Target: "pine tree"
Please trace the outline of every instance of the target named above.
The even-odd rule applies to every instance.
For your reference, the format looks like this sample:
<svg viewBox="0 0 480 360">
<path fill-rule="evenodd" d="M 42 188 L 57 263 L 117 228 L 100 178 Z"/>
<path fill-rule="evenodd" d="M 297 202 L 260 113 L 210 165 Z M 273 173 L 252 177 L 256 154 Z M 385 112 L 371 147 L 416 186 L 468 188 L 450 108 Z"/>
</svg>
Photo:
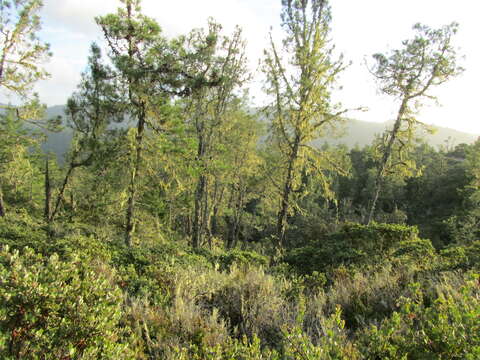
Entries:
<svg viewBox="0 0 480 360">
<path fill-rule="evenodd" d="M 95 160 L 100 161 L 101 153 L 109 150 L 102 149 L 108 137 L 108 128 L 111 123 L 123 121 L 123 112 L 120 104 L 121 100 L 117 90 L 117 84 L 112 69 L 102 62 L 102 56 L 100 47 L 94 43 L 91 46 L 91 54 L 88 60 L 88 67 L 82 78 L 77 90 L 68 100 L 65 112 L 70 126 L 73 130 L 72 147 L 68 156 L 68 163 L 65 175 L 51 211 L 46 211 L 48 222 L 53 222 L 58 214 L 64 199 L 66 189 L 77 168 L 89 166 Z"/>
<path fill-rule="evenodd" d="M 216 204 L 209 204 L 208 188 L 212 170 L 212 164 L 215 160 L 213 151 L 219 142 L 220 134 L 228 118 L 227 114 L 235 99 L 235 92 L 243 83 L 246 79 L 246 61 L 244 51 L 244 43 L 241 37 L 241 31 L 238 27 L 231 37 L 224 37 L 220 35 L 221 26 L 211 21 L 206 35 L 202 30 L 193 31 L 187 42 L 187 46 L 193 54 L 197 54 L 194 64 L 194 69 L 188 70 L 204 81 L 206 85 L 195 89 L 187 103 L 188 114 L 196 135 L 197 145 L 197 151 L 195 161 L 198 175 L 194 198 L 194 212 L 192 228 L 192 248 L 200 247 L 205 237 L 211 238 L 211 213 Z M 218 194 L 218 182 L 216 188 Z M 212 200 L 218 200 L 217 196 Z"/>
<path fill-rule="evenodd" d="M 326 129 L 335 127 L 344 111 L 331 104 L 330 93 L 338 74 L 345 68 L 341 58 L 335 60 L 332 53 L 333 47 L 328 40 L 331 18 L 331 11 L 327 0 L 282 0 L 282 26 L 286 33 L 282 49 L 278 48 L 271 36 L 270 49 L 265 52 L 264 71 L 267 77 L 268 92 L 274 99 L 270 111 L 272 118 L 273 141 L 282 155 L 282 178 L 279 182 L 281 197 L 277 220 L 277 238 L 279 248 L 284 245 L 287 216 L 292 205 L 292 198 L 295 193 L 301 192 L 300 183 L 302 170 L 316 168 L 322 177 L 322 167 L 335 165 L 310 145 L 311 141 L 322 135 Z"/>
<path fill-rule="evenodd" d="M 43 118 L 44 107 L 40 103 L 36 94 L 32 93 L 33 87 L 37 81 L 47 78 L 48 74 L 40 65 L 51 56 L 49 49 L 49 45 L 42 42 L 37 35 L 41 25 L 39 13 L 43 4 L 41 0 L 0 0 L 0 92 L 12 97 L 14 101 L 22 101 L 24 106 L 14 106 L 0 105 L 13 110 L 15 115 L 19 120 L 26 121 L 37 120 Z M 4 217 L 6 212 L 2 187 L 2 182 L 0 182 L 0 217 Z"/>
<path fill-rule="evenodd" d="M 380 53 L 373 55 L 376 62 L 371 72 L 378 82 L 381 92 L 394 98 L 400 102 L 396 118 L 392 130 L 385 133 L 379 145 L 380 158 L 378 162 L 374 193 L 371 200 L 368 223 L 372 221 L 375 213 L 377 201 L 382 188 L 383 179 L 390 173 L 407 170 L 414 166 L 408 155 L 412 148 L 416 129 L 425 125 L 415 118 L 423 100 L 436 98 L 430 93 L 431 89 L 448 81 L 461 73 L 463 69 L 457 65 L 457 55 L 451 40 L 457 31 L 458 24 L 454 23 L 436 30 L 419 24 L 413 26 L 416 33 L 414 39 L 402 41 L 403 47 L 386 55 Z"/>
</svg>

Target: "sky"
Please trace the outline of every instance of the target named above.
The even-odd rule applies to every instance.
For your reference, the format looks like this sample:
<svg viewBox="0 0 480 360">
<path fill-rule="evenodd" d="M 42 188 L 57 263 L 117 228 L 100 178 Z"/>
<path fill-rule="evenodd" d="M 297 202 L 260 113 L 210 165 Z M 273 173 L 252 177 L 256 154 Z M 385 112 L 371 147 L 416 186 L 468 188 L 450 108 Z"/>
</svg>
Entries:
<svg viewBox="0 0 480 360">
<path fill-rule="evenodd" d="M 378 94 L 376 85 L 365 64 L 370 62 L 372 54 L 398 48 L 403 40 L 412 36 L 412 27 L 417 21 L 436 28 L 456 20 L 461 26 L 454 42 L 462 56 L 460 63 L 466 70 L 462 75 L 434 91 L 439 104 L 430 102 L 419 112 L 418 119 L 424 122 L 480 135 L 480 115 L 476 108 L 476 86 L 480 76 L 480 45 L 478 38 L 480 27 L 477 17 L 480 4 L 473 0 L 458 0 L 454 4 L 448 0 L 331 0 L 333 20 L 331 38 L 338 52 L 343 54 L 346 61 L 353 63 L 338 79 L 339 90 L 334 91 L 334 99 L 347 108 L 367 107 L 369 111 L 349 113 L 350 117 L 368 121 L 383 122 L 394 119 L 398 105 L 388 97 Z M 247 41 L 247 53 L 254 80 L 251 93 L 258 103 L 262 103 L 261 75 L 258 71 L 258 64 L 264 50 L 268 45 L 268 33 L 272 27 L 275 39 L 281 41 L 280 24 L 281 0 L 178 0 L 172 1 L 144 0 L 142 4 L 143 12 L 158 21 L 166 35 L 171 37 L 187 33 L 193 28 L 205 26 L 208 18 L 212 17 L 223 25 L 226 33 L 231 33 L 236 25 L 240 25 Z M 53 57 L 46 67 L 52 77 L 38 84 L 37 89 L 42 100 L 49 105 L 64 104 L 79 82 L 81 72 L 85 69 L 89 46 L 92 41 L 102 43 L 102 35 L 94 21 L 94 17 L 115 11 L 120 3 L 116 0 L 45 0 L 42 12 L 43 28 L 39 36 L 51 45 Z"/>
</svg>

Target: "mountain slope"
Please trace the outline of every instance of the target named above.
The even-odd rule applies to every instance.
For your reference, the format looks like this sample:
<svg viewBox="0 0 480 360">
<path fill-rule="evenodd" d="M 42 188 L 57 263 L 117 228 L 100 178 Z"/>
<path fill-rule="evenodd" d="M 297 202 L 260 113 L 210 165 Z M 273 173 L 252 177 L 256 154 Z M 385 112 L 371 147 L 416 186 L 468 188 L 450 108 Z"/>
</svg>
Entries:
<svg viewBox="0 0 480 360">
<path fill-rule="evenodd" d="M 57 133 L 53 132 L 47 132 L 47 141 L 42 145 L 42 149 L 46 152 L 48 152 L 56 154 L 59 161 L 62 162 L 71 142 L 73 134 L 72 130 L 68 127 L 64 125 L 64 129 L 60 132 Z M 62 117 L 63 123 L 66 124 L 64 116 L 64 112 L 65 106 L 57 105 L 57 106 L 48 107 L 46 117 L 48 119 L 59 117 Z"/>
<path fill-rule="evenodd" d="M 327 143 L 332 145 L 343 144 L 350 148 L 357 146 L 361 147 L 371 144 L 374 139 L 376 134 L 380 134 L 391 124 L 387 123 L 381 123 L 369 122 L 352 119 L 347 119 L 340 136 L 327 136 L 314 142 L 318 146 Z M 443 127 L 435 127 L 436 131 L 434 134 L 419 134 L 419 137 L 423 138 L 426 142 L 435 147 L 444 145 L 453 146 L 463 143 L 473 143 L 479 136 Z M 72 136 L 72 130 L 66 126 L 64 130 L 58 133 L 48 133 L 48 139 L 43 148 L 46 151 L 54 153 L 58 156 L 59 160 L 62 160 L 69 146 Z M 64 115 L 64 106 L 59 105 L 47 108 L 47 117 L 50 118 Z"/>
<path fill-rule="evenodd" d="M 360 147 L 371 144 L 375 137 L 375 135 L 383 133 L 387 128 L 391 128 L 392 123 L 379 123 L 363 121 L 352 119 L 347 119 L 342 136 L 337 138 L 333 137 L 326 139 L 320 139 L 316 142 L 320 144 L 327 142 L 330 144 L 345 144 L 350 148 L 358 145 Z M 424 132 L 420 132 L 416 135 L 432 146 L 436 147 L 444 145 L 453 146 L 463 143 L 473 143 L 479 136 L 444 127 L 438 127 L 434 126 L 435 131 L 434 134 L 429 134 Z"/>
</svg>

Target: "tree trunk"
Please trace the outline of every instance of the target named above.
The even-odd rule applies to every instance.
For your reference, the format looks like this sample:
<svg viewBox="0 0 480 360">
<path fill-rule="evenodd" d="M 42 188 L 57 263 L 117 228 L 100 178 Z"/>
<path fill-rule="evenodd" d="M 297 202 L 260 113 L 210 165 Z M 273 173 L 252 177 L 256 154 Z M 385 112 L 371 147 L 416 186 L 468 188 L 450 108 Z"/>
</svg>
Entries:
<svg viewBox="0 0 480 360">
<path fill-rule="evenodd" d="M 135 218 L 137 187 L 137 178 L 139 174 L 142 156 L 142 145 L 145 126 L 146 115 L 145 102 L 135 98 L 135 85 L 137 85 L 137 81 L 131 73 L 128 77 L 128 96 L 131 104 L 139 111 L 138 115 L 137 130 L 135 148 L 135 155 L 134 164 L 130 171 L 130 182 L 128 190 L 128 195 L 125 230 L 125 243 L 129 248 L 132 244 L 132 236 L 135 230 Z M 125 38 L 128 43 L 128 57 L 132 62 L 134 58 L 136 44 L 134 42 L 134 34 L 135 30 L 132 24 L 132 2 L 128 1 L 126 2 L 127 14 L 127 18 L 130 24 Z"/>
<path fill-rule="evenodd" d="M 185 230 L 186 234 L 190 237 L 192 236 L 192 218 L 191 213 L 188 213 L 187 217 L 186 218 L 186 226 Z"/>
<path fill-rule="evenodd" d="M 240 235 L 242 227 L 241 220 L 241 215 L 237 221 L 237 224 L 235 230 L 233 241 L 232 248 L 235 248 L 237 245 L 240 238 Z"/>
<path fill-rule="evenodd" d="M 205 145 L 203 135 L 199 132 L 199 140 L 197 152 L 197 156 L 196 160 L 201 165 L 200 173 L 195 192 L 194 213 L 192 228 L 192 247 L 197 250 L 201 245 L 203 238 L 203 221 L 205 220 L 204 218 L 202 222 L 203 212 L 203 200 L 205 195 L 206 189 L 206 177 L 204 173 L 205 170 L 202 163 L 205 153 Z"/>
<path fill-rule="evenodd" d="M 64 197 L 67 186 L 70 179 L 76 166 L 73 162 L 70 165 L 68 170 L 66 174 L 59 193 L 56 198 L 55 205 L 55 206 L 51 212 L 50 209 L 51 194 L 50 193 L 49 195 L 48 202 L 49 200 L 48 209 L 49 214 L 48 218 L 48 222 L 53 222 L 60 208 L 60 207 L 64 200 Z M 50 187 L 50 182 L 49 184 L 49 189 Z"/>
<path fill-rule="evenodd" d="M 236 247 L 238 241 L 240 237 L 240 233 L 242 228 L 242 223 L 244 212 L 244 203 L 245 193 L 241 187 L 240 186 L 239 193 L 239 202 L 238 206 L 237 219 L 236 234 L 235 234 L 233 246 Z"/>
<path fill-rule="evenodd" d="M 3 76 L 5 65 L 7 53 L 7 48 L 8 46 L 9 45 L 5 44 L 2 50 L 2 56 L 0 60 L 0 84 L 1 84 L 3 80 Z"/>
<path fill-rule="evenodd" d="M 132 242 L 132 235 L 135 230 L 135 213 L 136 207 L 137 185 L 137 180 L 141 168 L 142 152 L 143 138 L 145 126 L 145 119 L 146 115 L 145 113 L 144 104 L 142 104 L 143 109 L 140 114 L 138 123 L 137 127 L 136 146 L 135 162 L 132 170 L 130 176 L 129 194 L 128 201 L 126 217 L 125 240 L 126 245 L 130 247 Z"/>
<path fill-rule="evenodd" d="M 1 183 L 0 185 L 0 217 L 5 217 L 6 212 L 5 211 L 5 207 L 3 199 L 3 192 L 1 188 Z"/>
<path fill-rule="evenodd" d="M 281 248 L 284 246 L 287 217 L 290 197 L 292 190 L 293 180 L 294 164 L 297 158 L 300 140 L 297 135 L 295 141 L 289 161 L 286 180 L 285 181 L 282 197 L 280 210 L 278 214 L 277 227 L 277 235 L 278 247 Z"/>
<path fill-rule="evenodd" d="M 50 178 L 49 167 L 49 163 L 48 159 L 46 159 L 45 178 L 45 194 L 44 215 L 44 219 L 46 223 L 50 222 L 51 211 L 50 207 L 51 201 L 51 187 Z"/>
<path fill-rule="evenodd" d="M 234 241 L 234 236 L 236 231 L 235 227 L 235 223 L 234 218 L 230 216 L 226 216 L 226 220 L 225 218 L 228 227 L 228 231 L 226 245 L 227 250 L 228 250 L 232 249 Z"/>
<path fill-rule="evenodd" d="M 397 117 L 388 142 L 382 157 L 381 162 L 378 169 L 375 181 L 375 187 L 374 194 L 372 198 L 367 224 L 370 224 L 374 217 L 377 202 L 380 194 L 383 181 L 384 173 L 387 164 L 391 156 L 395 142 L 397 138 L 402 122 L 403 117 L 407 108 L 408 96 L 405 96 L 401 104 Z"/>
<path fill-rule="evenodd" d="M 375 182 L 375 186 L 374 195 L 372 201 L 368 218 L 367 224 L 368 226 L 371 222 L 373 220 L 376 209 L 376 205 L 381 191 L 381 183 L 377 183 L 377 181 Z"/>
<path fill-rule="evenodd" d="M 243 213 L 244 195 L 244 191 L 242 191 L 242 188 L 239 184 L 238 189 L 238 196 L 235 204 L 235 208 L 234 215 L 231 220 L 231 228 L 229 232 L 228 246 L 229 250 L 235 248 L 238 242 L 241 228 L 242 217 Z"/>
<path fill-rule="evenodd" d="M 194 214 L 192 230 L 192 247 L 195 249 L 199 248 L 202 240 L 202 227 L 201 225 L 203 196 L 205 189 L 205 176 L 201 175 L 197 184 L 195 195 Z"/>
<path fill-rule="evenodd" d="M 219 210 L 217 204 L 213 209 L 213 213 L 211 217 L 210 228 L 212 236 L 214 236 L 218 234 L 218 212 Z"/>
<path fill-rule="evenodd" d="M 76 212 L 76 202 L 74 197 L 73 192 L 70 192 L 70 199 L 69 199 L 71 211 L 70 212 L 70 216 L 69 218 L 70 222 L 73 222 L 73 219 Z"/>
<path fill-rule="evenodd" d="M 219 208 L 223 198 L 224 191 L 224 187 L 219 185 L 218 178 L 215 182 L 213 199 L 212 202 L 214 203 L 213 208 L 213 213 L 211 219 L 211 223 L 210 227 L 212 235 L 214 236 L 218 234 L 218 218 Z"/>
<path fill-rule="evenodd" d="M 212 238 L 210 224 L 211 217 L 210 214 L 208 186 L 209 186 L 207 177 L 205 177 L 205 184 L 203 198 L 203 206 L 201 220 L 201 234 L 206 237 L 207 242 L 210 249 L 213 247 L 211 242 Z M 200 246 L 204 245 L 201 241 Z M 204 241 L 206 239 L 201 239 Z"/>
</svg>

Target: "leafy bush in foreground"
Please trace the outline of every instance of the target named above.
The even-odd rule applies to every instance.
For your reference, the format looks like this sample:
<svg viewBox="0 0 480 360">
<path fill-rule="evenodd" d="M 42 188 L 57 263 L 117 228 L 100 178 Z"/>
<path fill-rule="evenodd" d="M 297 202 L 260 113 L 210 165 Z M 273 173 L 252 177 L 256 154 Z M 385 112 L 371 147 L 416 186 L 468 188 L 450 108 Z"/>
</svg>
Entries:
<svg viewBox="0 0 480 360">
<path fill-rule="evenodd" d="M 56 254 L 48 258 L 34 253 L 31 249 L 26 248 L 23 253 L 5 247 L 0 252 L 0 358 L 7 359 L 116 359 L 128 358 L 126 346 L 121 344 L 122 332 L 119 326 L 123 296 L 121 292 L 114 284 L 110 268 L 98 265 L 94 268 L 76 259 L 69 262 L 62 262 Z"/>
<path fill-rule="evenodd" d="M 429 306 L 419 285 L 414 285 L 416 293 L 413 298 L 402 298 L 399 310 L 386 320 L 379 327 L 375 326 L 365 332 L 360 341 L 366 359 L 479 359 L 480 355 L 480 296 L 479 277 L 476 276 L 458 290 L 453 288 L 448 284 L 444 284 L 438 288 L 438 298 Z"/>
</svg>

